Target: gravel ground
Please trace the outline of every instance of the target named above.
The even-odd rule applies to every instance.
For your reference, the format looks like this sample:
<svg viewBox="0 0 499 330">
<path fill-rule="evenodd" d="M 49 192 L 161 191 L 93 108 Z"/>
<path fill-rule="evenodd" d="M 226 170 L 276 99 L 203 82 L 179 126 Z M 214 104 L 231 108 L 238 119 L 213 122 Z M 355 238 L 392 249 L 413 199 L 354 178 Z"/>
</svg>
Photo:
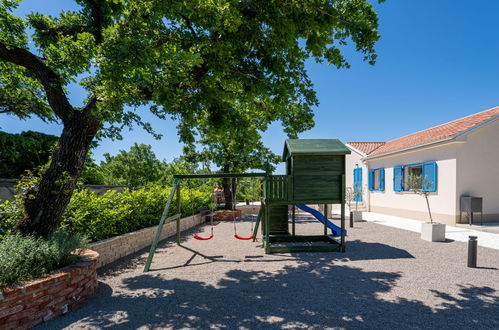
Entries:
<svg viewBox="0 0 499 330">
<path fill-rule="evenodd" d="M 52 329 L 67 328 L 72 329 L 129 328 L 240 328 L 244 329 L 281 328 L 390 329 L 499 329 L 499 251 L 478 247 L 478 269 L 466 268 L 467 248 L 465 243 L 452 241 L 437 243 L 422 241 L 416 233 L 366 222 L 355 224 L 355 228 L 349 230 L 346 253 L 308 253 L 265 255 L 260 242 L 234 240 L 232 223 L 221 223 L 215 226 L 215 238 L 209 241 L 198 241 L 191 238 L 194 233 L 209 234 L 209 225 L 200 226 L 185 234 L 182 246 L 176 246 L 172 239 L 161 243 L 149 273 L 142 273 L 147 251 L 117 262 L 101 271 L 99 292 L 81 308 L 38 328 Z M 322 232 L 322 224 L 302 216 L 297 228 L 297 233 L 318 234 Z M 239 235 L 247 235 L 250 230 L 250 222 L 241 222 L 238 227 Z"/>
</svg>

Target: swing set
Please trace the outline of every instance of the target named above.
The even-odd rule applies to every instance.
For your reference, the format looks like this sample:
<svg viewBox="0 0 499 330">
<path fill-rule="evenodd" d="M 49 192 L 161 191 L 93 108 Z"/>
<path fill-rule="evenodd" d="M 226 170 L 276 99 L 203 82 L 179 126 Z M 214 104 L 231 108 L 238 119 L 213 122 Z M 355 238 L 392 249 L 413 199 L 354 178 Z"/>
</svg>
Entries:
<svg viewBox="0 0 499 330">
<path fill-rule="evenodd" d="M 178 175 L 174 176 L 174 183 L 155 236 L 145 265 L 144 272 L 148 272 L 163 228 L 164 223 L 176 221 L 177 237 L 177 244 L 180 244 L 180 226 L 181 216 L 180 212 L 172 217 L 166 218 L 175 193 L 177 196 L 177 210 L 180 210 L 180 181 L 187 179 L 235 178 L 260 178 L 262 182 L 262 192 L 260 208 L 252 235 L 246 236 L 238 236 L 235 214 L 233 219 L 234 225 L 234 238 L 242 240 L 255 240 L 259 225 L 261 224 L 263 246 L 266 253 L 321 252 L 345 252 L 345 239 L 346 233 L 345 220 L 345 156 L 351 152 L 342 142 L 336 139 L 289 139 L 285 141 L 282 161 L 286 163 L 286 175 L 273 175 L 264 173 L 202 174 Z M 310 235 L 297 233 L 295 229 L 296 215 L 296 207 L 309 213 L 323 225 L 323 234 Z M 328 219 L 330 215 L 329 208 L 330 204 L 340 204 L 340 226 L 336 225 Z M 196 240 L 210 240 L 214 238 L 213 225 L 213 212 L 211 212 L 211 234 L 205 237 L 198 235 L 193 235 Z M 323 205 L 323 213 L 306 206 L 308 205 Z M 291 209 L 291 220 L 288 214 Z M 230 207 L 234 210 L 234 204 Z M 291 221 L 291 231 L 289 226 Z"/>
<path fill-rule="evenodd" d="M 180 185 L 182 180 L 187 180 L 187 185 L 191 202 L 191 210 L 194 215 L 194 206 L 192 194 L 192 182 L 188 179 L 214 179 L 219 178 L 223 179 L 232 178 L 264 178 L 268 175 L 265 173 L 221 173 L 217 174 L 197 174 L 175 175 L 173 185 L 162 215 L 161 219 L 151 246 L 150 252 L 144 268 L 144 272 L 148 272 L 158 243 L 160 239 L 161 233 L 164 225 L 171 222 L 176 221 L 176 243 L 180 246 L 181 234 L 180 226 L 181 218 L 181 202 Z M 237 233 L 237 222 L 236 211 L 237 200 L 234 191 L 231 189 L 232 199 L 232 203 L 231 207 L 234 232 L 233 237 L 239 240 L 255 240 L 255 231 L 253 229 L 253 221 L 251 224 L 251 235 L 247 236 L 242 236 Z M 197 234 L 193 235 L 194 239 L 202 241 L 210 240 L 214 238 L 214 225 L 213 216 L 214 218 L 217 203 L 215 189 L 213 189 L 212 201 L 209 215 L 210 223 L 210 235 L 206 236 L 202 236 Z M 176 195 L 176 200 L 178 213 L 170 217 L 167 217 L 169 210 L 174 198 Z"/>
<path fill-rule="evenodd" d="M 217 203 L 217 198 L 215 188 L 212 189 L 213 192 L 210 214 L 208 216 L 210 219 L 210 235 L 205 237 L 201 236 L 197 234 L 193 235 L 194 239 L 203 241 L 206 240 L 210 240 L 214 238 L 214 230 L 213 217 L 217 208 L 214 207 Z M 236 213 L 237 199 L 234 191 L 231 190 L 232 201 L 231 210 L 234 233 L 233 237 L 240 240 L 250 240 L 255 237 L 254 233 L 248 236 L 242 236 L 237 233 L 237 220 Z M 194 214 L 194 206 L 192 194 L 192 188 L 191 181 L 188 181 L 188 185 L 189 193 L 191 204 L 191 213 Z M 253 233 L 253 222 L 251 222 L 251 233 Z"/>
</svg>

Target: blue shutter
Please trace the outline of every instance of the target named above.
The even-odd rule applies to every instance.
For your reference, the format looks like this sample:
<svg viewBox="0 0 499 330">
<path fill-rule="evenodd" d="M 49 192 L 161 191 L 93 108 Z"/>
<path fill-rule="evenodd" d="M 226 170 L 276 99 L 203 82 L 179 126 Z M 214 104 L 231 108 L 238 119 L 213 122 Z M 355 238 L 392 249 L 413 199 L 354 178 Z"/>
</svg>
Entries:
<svg viewBox="0 0 499 330">
<path fill-rule="evenodd" d="M 396 191 L 403 191 L 403 166 L 393 167 L 393 190 Z"/>
<path fill-rule="evenodd" d="M 379 189 L 380 191 L 384 191 L 385 189 L 385 172 L 384 168 L 380 168 L 382 169 L 379 169 L 380 173 L 380 184 Z"/>
<path fill-rule="evenodd" d="M 422 173 L 422 177 L 427 179 L 427 187 L 423 191 L 434 192 L 436 191 L 437 183 L 437 167 L 436 162 L 428 162 L 430 163 L 425 163 L 423 164 Z"/>
<path fill-rule="evenodd" d="M 369 191 L 373 191 L 374 189 L 374 170 L 369 170 L 368 177 L 368 187 Z"/>
</svg>

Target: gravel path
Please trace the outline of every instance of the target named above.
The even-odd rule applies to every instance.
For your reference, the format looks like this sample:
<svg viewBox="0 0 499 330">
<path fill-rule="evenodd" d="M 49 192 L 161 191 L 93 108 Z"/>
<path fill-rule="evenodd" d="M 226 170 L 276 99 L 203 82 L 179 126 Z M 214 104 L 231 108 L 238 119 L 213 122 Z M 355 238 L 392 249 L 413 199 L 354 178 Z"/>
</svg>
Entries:
<svg viewBox="0 0 499 330">
<path fill-rule="evenodd" d="M 199 241 L 192 239 L 192 233 L 209 233 L 208 225 L 198 227 L 185 234 L 183 245 L 177 246 L 170 240 L 163 242 L 158 250 L 149 273 L 142 273 L 147 251 L 116 263 L 101 272 L 99 292 L 80 309 L 43 325 L 39 328 L 51 329 L 68 328 L 72 329 L 129 328 L 227 328 L 259 329 L 266 328 L 410 329 L 499 329 L 499 251 L 480 247 L 478 251 L 478 269 L 466 268 L 466 244 L 461 242 L 434 243 L 422 241 L 416 233 L 365 222 L 355 224 L 356 228 L 349 230 L 346 253 L 311 253 L 264 255 L 261 242 L 241 241 L 232 238 L 232 223 L 220 223 L 215 228 L 215 238 L 210 241 Z M 303 215 L 296 233 L 321 234 L 322 225 Z M 239 224 L 239 235 L 247 235 L 250 230 L 249 222 Z"/>
</svg>

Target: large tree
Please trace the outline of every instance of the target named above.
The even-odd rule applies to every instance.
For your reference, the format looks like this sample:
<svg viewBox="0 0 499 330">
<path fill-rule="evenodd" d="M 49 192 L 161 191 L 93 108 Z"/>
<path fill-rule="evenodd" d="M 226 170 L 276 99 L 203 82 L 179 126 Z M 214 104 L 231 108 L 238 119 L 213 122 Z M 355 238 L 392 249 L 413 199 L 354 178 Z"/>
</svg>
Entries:
<svg viewBox="0 0 499 330">
<path fill-rule="evenodd" d="M 74 0 L 79 7 L 73 11 L 63 11 L 56 17 L 35 13 L 24 19 L 12 14 L 19 0 L 0 0 L 0 111 L 23 118 L 35 115 L 47 120 L 60 122 L 63 126 L 62 134 L 39 184 L 30 193 L 24 203 L 24 214 L 16 228 L 19 233 L 46 236 L 55 230 L 68 203 L 82 169 L 90 143 L 97 136 L 116 137 L 123 126 L 138 122 L 151 132 L 151 126 L 141 120 L 139 106 L 146 105 L 160 118 L 174 117 L 181 119 L 179 129 L 183 139 L 188 139 L 197 116 L 203 116 L 214 122 L 231 111 L 234 100 L 246 105 L 247 112 L 264 112 L 268 120 L 280 120 L 286 128 L 289 124 L 287 115 L 290 103 L 307 118 L 317 101 L 304 67 L 305 61 L 311 57 L 318 61 L 325 61 L 338 67 L 348 67 L 339 47 L 351 40 L 358 51 L 365 54 L 365 59 L 371 63 L 375 61 L 374 45 L 378 38 L 376 14 L 367 0 L 320 0 L 314 1 L 270 0 L 180 1 L 146 0 Z M 77 107 L 69 102 L 66 89 L 71 82 L 78 82 L 88 92 L 83 106 Z"/>
<path fill-rule="evenodd" d="M 230 116 L 224 120 L 212 123 L 204 118 L 199 118 L 197 134 L 199 138 L 196 144 L 190 144 L 185 149 L 186 154 L 191 156 L 194 160 L 209 164 L 214 164 L 222 173 L 244 172 L 251 169 L 270 173 L 275 170 L 275 166 L 281 159 L 262 143 L 261 131 L 265 131 L 269 122 L 262 113 L 256 116 L 254 112 L 249 112 L 239 104 L 235 104 Z M 233 208 L 234 198 L 237 193 L 237 179 L 222 179 L 222 185 L 224 193 L 225 205 L 227 209 Z M 311 115 L 299 120 L 292 120 L 288 126 L 288 135 L 296 138 L 296 133 L 300 132 L 311 127 L 313 123 Z M 293 118 L 293 112 L 290 108 L 288 116 Z"/>
</svg>

